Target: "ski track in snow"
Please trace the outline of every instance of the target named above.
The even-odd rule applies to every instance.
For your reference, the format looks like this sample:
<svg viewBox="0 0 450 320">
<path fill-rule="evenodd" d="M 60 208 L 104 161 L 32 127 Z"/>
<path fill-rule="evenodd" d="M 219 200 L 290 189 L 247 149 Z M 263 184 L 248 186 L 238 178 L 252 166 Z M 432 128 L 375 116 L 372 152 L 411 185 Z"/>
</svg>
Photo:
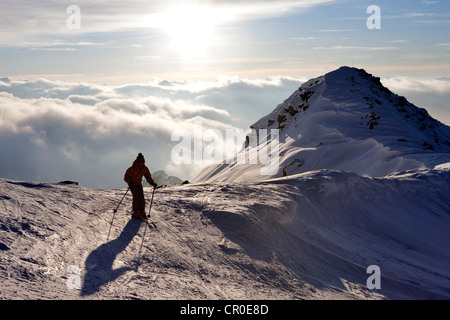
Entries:
<svg viewBox="0 0 450 320">
<path fill-rule="evenodd" d="M 127 195 L 115 216 L 110 238 L 107 237 L 114 210 L 126 190 L 97 190 L 76 186 L 31 183 L 0 179 L 0 299 L 411 299 L 450 299 L 450 249 L 448 245 L 450 222 L 449 208 L 450 170 L 415 171 L 385 178 L 369 178 L 342 171 L 319 170 L 294 176 L 250 184 L 210 183 L 167 187 L 156 191 L 151 215 L 158 223 L 158 228 L 151 228 L 130 218 L 131 195 Z M 370 265 L 378 265 L 381 270 L 381 290 L 368 290 L 366 269 Z M 147 228 L 141 254 L 137 256 L 145 228 Z M 152 189 L 146 189 L 146 195 L 150 199 Z M 71 283 L 77 284 L 78 288 L 69 288 Z M 71 266 L 76 266 L 80 272 L 74 272 Z"/>
</svg>

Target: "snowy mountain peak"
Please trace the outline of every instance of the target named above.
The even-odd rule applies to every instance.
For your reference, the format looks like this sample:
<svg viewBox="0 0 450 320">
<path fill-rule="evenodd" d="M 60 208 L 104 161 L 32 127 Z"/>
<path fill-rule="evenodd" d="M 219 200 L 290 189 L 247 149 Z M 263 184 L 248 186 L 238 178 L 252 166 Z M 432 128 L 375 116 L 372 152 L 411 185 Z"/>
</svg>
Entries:
<svg viewBox="0 0 450 320">
<path fill-rule="evenodd" d="M 411 135 L 411 131 L 421 131 L 422 141 L 419 141 L 419 148 L 423 147 L 428 150 L 441 150 L 450 151 L 449 128 L 431 117 L 426 110 L 415 106 L 404 97 L 396 95 L 382 85 L 380 78 L 373 76 L 362 69 L 347 67 L 342 67 L 323 76 L 310 80 L 304 84 L 269 115 L 262 118 L 250 127 L 255 129 L 266 128 L 276 128 L 282 131 L 292 122 L 300 122 L 302 117 L 308 117 L 307 112 L 311 113 L 334 110 L 336 114 L 341 112 L 351 118 L 351 111 L 361 117 L 353 119 L 357 121 L 346 123 L 349 130 L 355 128 L 374 130 L 379 129 L 386 135 L 388 130 L 395 129 L 403 129 L 404 133 L 397 130 L 396 135 L 404 135 L 403 139 L 399 137 L 401 142 Z M 314 109 L 309 108 L 314 105 Z"/>
<path fill-rule="evenodd" d="M 319 169 L 344 170 L 371 176 L 383 176 L 396 172 L 414 169 L 433 168 L 439 164 L 450 162 L 450 128 L 430 116 L 426 110 L 415 106 L 404 97 L 397 95 L 382 85 L 380 78 L 373 76 L 362 69 L 343 67 L 322 76 L 309 80 L 269 114 L 250 126 L 257 132 L 261 129 L 278 129 L 280 150 L 279 156 L 280 164 L 279 171 L 271 177 L 287 176 Z M 227 181 L 251 181 L 266 180 L 268 176 L 261 176 L 258 166 L 232 166 L 224 164 L 207 168 L 197 177 L 198 181 L 212 180 Z M 242 152 L 249 152 L 248 143 Z"/>
</svg>

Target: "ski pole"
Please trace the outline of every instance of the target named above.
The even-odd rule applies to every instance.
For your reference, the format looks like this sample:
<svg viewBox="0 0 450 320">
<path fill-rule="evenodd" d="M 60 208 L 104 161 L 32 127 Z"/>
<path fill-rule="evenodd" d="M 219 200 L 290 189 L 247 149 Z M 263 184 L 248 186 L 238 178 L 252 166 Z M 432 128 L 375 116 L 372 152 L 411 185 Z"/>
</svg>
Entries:
<svg viewBox="0 0 450 320">
<path fill-rule="evenodd" d="M 130 189 L 130 188 L 129 186 L 126 192 L 117 206 L 115 210 L 114 208 L 114 213 L 116 213 L 118 208 L 122 202 L 126 195 Z"/>
<path fill-rule="evenodd" d="M 154 195 L 156 188 L 155 186 L 152 193 L 152 197 L 151 199 L 149 211 L 148 218 L 152 217 L 151 216 L 151 211 L 153 200 Z"/>
<path fill-rule="evenodd" d="M 144 233 L 142 237 L 142 241 L 139 249 L 138 256 L 139 258 L 141 251 L 144 241 L 146 232 L 148 225 L 146 225 L 144 231 Z M 150 203 L 150 207 L 149 211 L 148 218 L 150 218 L 150 215 L 153 199 L 156 188 L 154 188 L 152 194 L 151 202 Z"/>
<path fill-rule="evenodd" d="M 141 252 L 145 237 L 146 231 L 148 227 L 147 223 L 144 228 L 145 228 L 144 231 L 142 238 L 142 240 L 139 250 L 137 257 L 140 257 Z"/>
<path fill-rule="evenodd" d="M 107 240 L 108 242 L 112 226 L 115 216 L 116 213 L 118 208 L 122 202 L 128 192 L 130 188 L 128 186 L 128 188 L 126 192 L 119 203 L 116 208 L 113 212 L 114 212 L 111 223 L 110 224 L 109 232 L 108 233 Z"/>
</svg>

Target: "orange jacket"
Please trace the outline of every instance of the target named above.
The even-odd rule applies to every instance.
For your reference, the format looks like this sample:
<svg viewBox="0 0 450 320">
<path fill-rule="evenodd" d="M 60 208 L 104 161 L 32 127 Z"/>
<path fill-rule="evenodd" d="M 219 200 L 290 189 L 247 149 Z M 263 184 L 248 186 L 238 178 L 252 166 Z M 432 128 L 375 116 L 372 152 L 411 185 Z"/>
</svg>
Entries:
<svg viewBox="0 0 450 320">
<path fill-rule="evenodd" d="M 143 175 L 146 179 L 149 184 L 153 185 L 154 181 L 151 176 L 149 169 L 144 165 L 141 166 L 143 167 L 139 167 L 137 163 L 135 161 L 132 166 L 128 168 L 125 174 L 124 179 L 127 184 L 131 184 L 136 185 L 141 184 L 142 180 Z"/>
</svg>

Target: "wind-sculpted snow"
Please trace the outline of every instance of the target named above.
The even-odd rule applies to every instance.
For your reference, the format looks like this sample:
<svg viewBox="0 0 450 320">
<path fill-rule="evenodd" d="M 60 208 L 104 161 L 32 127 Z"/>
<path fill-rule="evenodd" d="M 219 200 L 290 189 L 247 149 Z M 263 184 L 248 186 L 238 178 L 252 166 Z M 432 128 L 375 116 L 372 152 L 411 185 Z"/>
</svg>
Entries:
<svg viewBox="0 0 450 320">
<path fill-rule="evenodd" d="M 116 214 L 109 240 L 107 236 L 114 209 L 126 190 L 96 190 L 83 187 L 0 180 L 0 298 L 7 299 L 298 299 L 450 299 L 450 248 L 446 245 L 450 234 L 450 171 L 443 169 L 407 172 L 383 178 L 370 178 L 347 172 L 322 170 L 262 182 L 245 184 L 229 183 L 209 183 L 167 187 L 156 191 L 151 216 L 158 221 L 158 229 L 147 229 L 141 255 L 137 256 L 145 225 L 131 219 L 127 212 L 131 204 L 131 197 L 127 195 Z M 369 289 L 366 282 L 369 276 L 367 267 L 377 265 L 381 271 L 381 289 Z M 152 189 L 146 189 L 147 198 Z"/>
</svg>

